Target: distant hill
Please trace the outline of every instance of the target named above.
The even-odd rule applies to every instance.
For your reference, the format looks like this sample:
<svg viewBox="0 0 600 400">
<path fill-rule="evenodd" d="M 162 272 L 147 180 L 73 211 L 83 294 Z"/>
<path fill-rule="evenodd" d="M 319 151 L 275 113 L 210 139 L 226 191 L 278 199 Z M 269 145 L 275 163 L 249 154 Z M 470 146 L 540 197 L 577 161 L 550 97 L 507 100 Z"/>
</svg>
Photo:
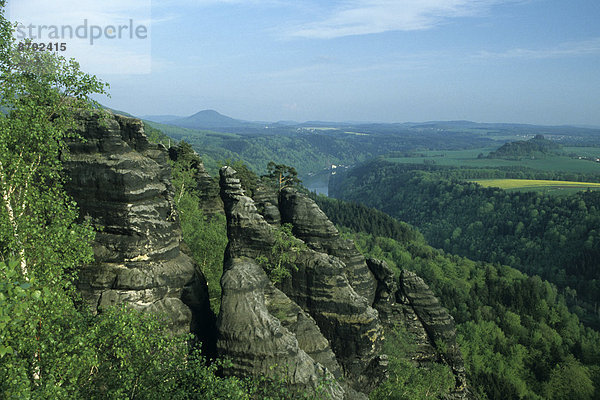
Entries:
<svg viewBox="0 0 600 400">
<path fill-rule="evenodd" d="M 203 130 L 213 130 L 258 128 L 263 126 L 261 124 L 235 119 L 221 114 L 214 110 L 203 110 L 189 117 L 179 118 L 164 122 L 173 125 L 190 129 Z"/>
<path fill-rule="evenodd" d="M 499 148 L 488 155 L 488 158 L 509 158 L 532 157 L 541 157 L 558 154 L 562 152 L 562 146 L 559 144 L 547 139 L 542 135 L 537 135 L 533 138 L 526 141 L 518 141 L 506 143 Z"/>
</svg>

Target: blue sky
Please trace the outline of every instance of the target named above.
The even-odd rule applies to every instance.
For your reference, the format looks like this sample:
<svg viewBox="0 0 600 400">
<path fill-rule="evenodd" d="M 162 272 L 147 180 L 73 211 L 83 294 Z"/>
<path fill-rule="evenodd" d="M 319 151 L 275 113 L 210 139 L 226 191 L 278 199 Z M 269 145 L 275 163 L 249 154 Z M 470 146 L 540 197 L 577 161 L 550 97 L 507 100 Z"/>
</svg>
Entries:
<svg viewBox="0 0 600 400">
<path fill-rule="evenodd" d="M 314 1 L 300 0 L 145 0 L 104 0 L 101 5 L 119 4 L 121 16 L 133 15 L 151 27 L 150 48 L 151 72 L 141 66 L 135 74 L 139 57 L 130 57 L 113 43 L 113 53 L 96 51 L 95 66 L 107 64 L 101 70 L 91 70 L 111 85 L 111 98 L 102 101 L 109 106 L 136 114 L 165 114 L 188 115 L 203 109 L 215 109 L 234 118 L 271 121 L 282 120 L 379 121 L 392 122 L 464 119 L 483 122 L 503 122 L 600 125 L 600 2 L 595 0 L 365 0 Z M 143 4 L 150 13 L 136 15 Z"/>
</svg>

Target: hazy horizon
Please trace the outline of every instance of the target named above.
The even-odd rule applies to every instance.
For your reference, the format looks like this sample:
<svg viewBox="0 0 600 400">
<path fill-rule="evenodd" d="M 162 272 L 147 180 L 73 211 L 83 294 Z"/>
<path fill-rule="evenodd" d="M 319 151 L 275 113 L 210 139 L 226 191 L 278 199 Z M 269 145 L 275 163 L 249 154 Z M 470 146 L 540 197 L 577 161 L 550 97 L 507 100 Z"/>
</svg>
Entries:
<svg viewBox="0 0 600 400">
<path fill-rule="evenodd" d="M 148 38 L 140 43 L 139 55 L 132 40 L 98 39 L 92 46 L 78 46 L 83 67 L 111 84 L 111 99 L 99 98 L 105 105 L 137 115 L 190 115 L 200 110 L 213 109 L 237 119 L 265 121 L 294 120 L 403 122 L 460 120 L 551 125 L 577 125 L 600 126 L 600 7 L 595 0 L 518 0 L 341 0 L 326 2 L 311 0 L 165 0 L 160 2 L 147 0 L 106 0 L 100 5 L 90 0 L 88 9 L 82 9 L 84 1 L 64 0 L 50 3 L 40 0 L 12 0 L 14 18 L 48 24 L 51 15 L 70 12 L 73 20 L 105 25 L 117 20 L 134 22 L 148 30 Z"/>
<path fill-rule="evenodd" d="M 217 110 L 208 108 L 198 111 L 194 113 L 185 115 L 165 114 L 131 114 L 142 119 L 147 119 L 159 117 L 173 117 L 174 119 L 190 117 L 200 112 L 207 111 L 214 111 L 224 116 L 245 122 L 256 123 L 292 123 L 301 124 L 313 122 L 324 123 L 360 124 L 417 124 L 440 123 L 451 123 L 460 122 L 480 124 L 492 124 L 525 125 L 545 126 L 552 127 L 568 126 L 593 129 L 600 129 L 600 125 L 572 124 L 562 124 L 558 125 L 525 123 L 506 121 L 483 121 L 461 120 L 440 120 L 404 121 L 350 120 L 333 120 L 329 119 L 321 120 L 312 119 L 306 120 L 286 120 L 282 119 L 272 120 L 248 119 L 238 118 L 235 116 L 225 114 Z M 115 111 L 128 112 L 125 110 L 115 110 Z"/>
</svg>

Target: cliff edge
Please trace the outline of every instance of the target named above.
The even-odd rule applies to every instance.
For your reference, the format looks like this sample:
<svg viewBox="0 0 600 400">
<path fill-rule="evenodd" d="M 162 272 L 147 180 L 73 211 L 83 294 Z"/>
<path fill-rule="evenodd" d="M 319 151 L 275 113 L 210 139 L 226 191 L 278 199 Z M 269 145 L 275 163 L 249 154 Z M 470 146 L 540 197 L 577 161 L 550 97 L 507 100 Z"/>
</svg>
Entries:
<svg viewBox="0 0 600 400">
<path fill-rule="evenodd" d="M 173 333 L 197 332 L 201 334 L 210 331 L 211 319 L 206 281 L 190 257 L 182 252 L 180 246 L 182 239 L 178 216 L 174 206 L 167 150 L 161 145 L 149 143 L 144 133 L 142 121 L 132 118 L 100 112 L 94 112 L 81 116 L 79 133 L 85 142 L 70 142 L 70 154 L 64 164 L 70 180 L 66 188 L 80 208 L 80 216 L 91 223 L 97 232 L 93 245 L 95 262 L 82 268 L 78 285 L 84 299 L 94 311 L 101 312 L 104 307 L 124 303 L 135 308 L 165 316 Z"/>
</svg>

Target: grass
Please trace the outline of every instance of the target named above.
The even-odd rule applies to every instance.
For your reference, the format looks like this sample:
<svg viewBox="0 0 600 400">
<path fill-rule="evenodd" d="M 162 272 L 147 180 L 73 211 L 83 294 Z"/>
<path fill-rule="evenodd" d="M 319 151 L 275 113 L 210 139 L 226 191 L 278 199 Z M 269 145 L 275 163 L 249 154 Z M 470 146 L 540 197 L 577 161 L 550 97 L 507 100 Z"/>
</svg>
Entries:
<svg viewBox="0 0 600 400">
<path fill-rule="evenodd" d="M 553 195 L 566 195 L 571 194 L 577 191 L 586 190 L 600 190 L 600 183 L 564 181 L 540 180 L 514 179 L 483 179 L 481 180 L 473 180 L 471 181 L 485 187 L 497 187 L 505 190 L 514 191 L 532 191 L 541 192 Z"/>
<path fill-rule="evenodd" d="M 600 164 L 586 160 L 581 160 L 567 156 L 550 156 L 546 158 L 513 160 L 503 159 L 499 159 L 477 158 L 480 153 L 486 156 L 489 152 L 497 149 L 497 147 L 450 151 L 418 151 L 409 157 L 391 157 L 386 159 L 391 162 L 416 164 L 425 163 L 432 163 L 436 165 L 459 167 L 482 168 L 507 167 L 520 166 L 545 171 L 567 172 L 580 173 L 593 173 L 600 174 Z M 598 154 L 600 149 L 588 147 L 571 147 L 564 149 L 570 152 L 584 156 Z"/>
<path fill-rule="evenodd" d="M 481 180 L 472 180 L 475 182 L 485 187 L 498 187 L 504 189 L 522 188 L 541 187 L 566 187 L 589 188 L 600 188 L 600 183 L 565 181 L 541 180 L 513 179 L 483 179 Z"/>
</svg>

